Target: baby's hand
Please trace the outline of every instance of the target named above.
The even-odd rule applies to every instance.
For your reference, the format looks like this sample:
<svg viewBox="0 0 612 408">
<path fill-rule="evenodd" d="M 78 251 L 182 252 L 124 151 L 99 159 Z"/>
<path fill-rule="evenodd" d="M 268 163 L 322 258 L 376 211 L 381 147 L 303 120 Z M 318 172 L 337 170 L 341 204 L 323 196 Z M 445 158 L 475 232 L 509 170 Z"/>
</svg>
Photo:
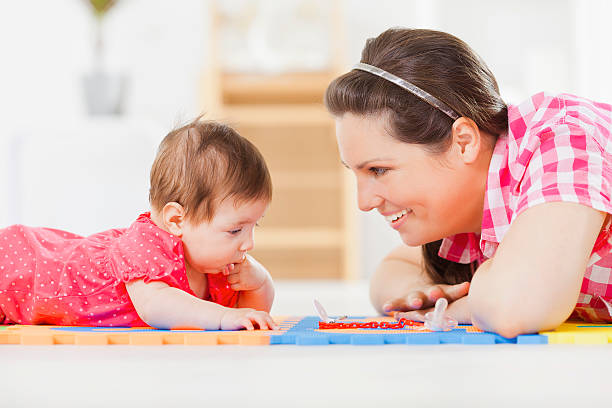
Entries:
<svg viewBox="0 0 612 408">
<path fill-rule="evenodd" d="M 246 291 L 255 290 L 261 288 L 268 278 L 268 273 L 262 265 L 249 255 L 246 255 L 244 259 L 241 263 L 233 264 L 228 265 L 223 271 L 223 274 L 227 276 L 227 280 L 232 290 L 239 291 Z"/>
<path fill-rule="evenodd" d="M 437 299 L 444 297 L 448 300 L 449 304 L 467 295 L 469 291 L 469 282 L 463 282 L 463 283 L 452 285 L 441 284 L 429 285 L 413 290 L 404 296 L 388 300 L 383 306 L 383 312 L 388 313 L 394 311 L 405 312 L 422 309 L 428 309 L 434 306 Z"/>
<path fill-rule="evenodd" d="M 268 313 L 248 308 L 239 308 L 237 309 L 227 308 L 227 310 L 223 315 L 221 319 L 220 328 L 222 330 L 237 330 L 241 329 L 254 330 L 256 325 L 260 330 L 276 330 L 279 328 Z"/>
</svg>

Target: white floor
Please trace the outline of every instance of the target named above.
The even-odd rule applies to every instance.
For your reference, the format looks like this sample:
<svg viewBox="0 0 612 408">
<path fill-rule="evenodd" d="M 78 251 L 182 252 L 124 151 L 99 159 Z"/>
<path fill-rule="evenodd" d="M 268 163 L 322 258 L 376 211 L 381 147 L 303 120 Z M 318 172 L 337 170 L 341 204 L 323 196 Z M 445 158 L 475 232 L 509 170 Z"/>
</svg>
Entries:
<svg viewBox="0 0 612 408">
<path fill-rule="evenodd" d="M 58 346 L 41 347 L 25 346 L 0 346 L 0 407 L 116 407 L 217 406 L 264 407 L 375 406 L 417 406 L 421 407 L 456 406 L 484 407 L 549 406 L 610 406 L 610 390 L 612 383 L 612 346 L 518 346 L 514 345 L 472 346 L 451 345 L 431 346 L 327 346 L 319 347 L 279 346 L 268 347 L 226 346 L 211 347 L 177 346 L 147 347 L 114 346 L 96 347 Z M 370 315 L 374 313 L 367 299 L 367 283 L 309 282 L 277 282 L 277 302 L 273 310 L 274 315 L 313 315 L 312 298 L 317 297 L 332 314 Z"/>
</svg>

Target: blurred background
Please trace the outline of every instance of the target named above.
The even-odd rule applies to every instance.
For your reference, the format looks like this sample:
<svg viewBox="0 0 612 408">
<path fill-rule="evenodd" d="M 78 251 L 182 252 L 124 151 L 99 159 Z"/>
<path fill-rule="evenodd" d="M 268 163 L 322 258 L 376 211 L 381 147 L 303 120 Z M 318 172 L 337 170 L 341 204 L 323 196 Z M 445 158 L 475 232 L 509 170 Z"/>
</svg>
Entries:
<svg viewBox="0 0 612 408">
<path fill-rule="evenodd" d="M 514 104 L 541 90 L 572 93 L 612 103 L 612 4 L 605 0 L 517 0 L 510 2 L 475 0 L 384 0 L 374 1 L 260 0 L 121 0 L 117 1 L 53 0 L 25 0 L 4 3 L 0 15 L 0 195 L 0 228 L 15 223 L 53 227 L 84 234 L 128 225 L 148 207 L 148 174 L 158 143 L 173 127 L 201 113 L 233 125 L 260 148 L 269 164 L 275 185 L 274 201 L 257 235 L 255 254 L 279 281 L 308 279 L 365 282 L 383 256 L 401 241 L 378 214 L 358 212 L 352 176 L 339 165 L 332 120 L 322 107 L 322 94 L 331 79 L 358 61 L 365 40 L 392 26 L 432 28 L 449 32 L 465 40 L 483 57 L 496 76 L 505 100 Z M 312 283 L 308 290 L 315 292 L 322 287 Z"/>
</svg>

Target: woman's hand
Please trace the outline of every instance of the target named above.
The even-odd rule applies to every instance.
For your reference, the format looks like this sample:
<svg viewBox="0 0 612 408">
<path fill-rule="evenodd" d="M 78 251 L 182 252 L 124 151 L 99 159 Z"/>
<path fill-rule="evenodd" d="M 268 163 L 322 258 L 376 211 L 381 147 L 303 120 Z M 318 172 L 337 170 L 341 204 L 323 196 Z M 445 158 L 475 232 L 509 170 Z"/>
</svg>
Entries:
<svg viewBox="0 0 612 408">
<path fill-rule="evenodd" d="M 227 309 L 221 318 L 220 325 L 220 330 L 238 330 L 240 329 L 253 330 L 257 328 L 261 330 L 269 330 L 267 329 L 277 330 L 278 327 L 272 318 L 268 313 L 249 308 L 240 308 L 236 309 L 228 308 Z"/>
<path fill-rule="evenodd" d="M 471 319 L 467 296 L 464 296 L 456 300 L 449 304 L 448 308 L 446 310 L 445 315 L 449 316 L 456 320 L 461 324 L 471 324 Z M 431 307 L 427 309 L 416 310 L 405 312 L 396 313 L 395 318 L 399 320 L 399 319 L 403 318 L 411 320 L 423 322 L 426 313 L 431 312 L 435 309 Z"/>
<path fill-rule="evenodd" d="M 409 311 L 429 309 L 433 307 L 439 298 L 444 297 L 449 301 L 449 309 L 452 304 L 459 299 L 466 297 L 469 291 L 470 282 L 464 282 L 456 285 L 438 284 L 426 285 L 413 290 L 409 292 L 404 296 L 393 298 L 385 302 L 383 306 L 383 312 L 388 313 L 395 311 L 402 312 L 409 312 Z"/>
</svg>

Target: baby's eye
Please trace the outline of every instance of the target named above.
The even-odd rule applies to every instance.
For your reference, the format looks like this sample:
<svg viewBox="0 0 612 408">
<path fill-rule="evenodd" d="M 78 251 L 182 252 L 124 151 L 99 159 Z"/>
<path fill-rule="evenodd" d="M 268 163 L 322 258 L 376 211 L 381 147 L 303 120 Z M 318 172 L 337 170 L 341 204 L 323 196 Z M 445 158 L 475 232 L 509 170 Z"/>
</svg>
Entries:
<svg viewBox="0 0 612 408">
<path fill-rule="evenodd" d="M 228 231 L 230 234 L 235 235 L 241 232 L 242 231 L 241 227 L 240 229 L 237 229 Z"/>
<path fill-rule="evenodd" d="M 386 173 L 388 169 L 384 168 L 376 167 L 370 167 L 369 170 L 376 177 L 384 175 Z"/>
</svg>

